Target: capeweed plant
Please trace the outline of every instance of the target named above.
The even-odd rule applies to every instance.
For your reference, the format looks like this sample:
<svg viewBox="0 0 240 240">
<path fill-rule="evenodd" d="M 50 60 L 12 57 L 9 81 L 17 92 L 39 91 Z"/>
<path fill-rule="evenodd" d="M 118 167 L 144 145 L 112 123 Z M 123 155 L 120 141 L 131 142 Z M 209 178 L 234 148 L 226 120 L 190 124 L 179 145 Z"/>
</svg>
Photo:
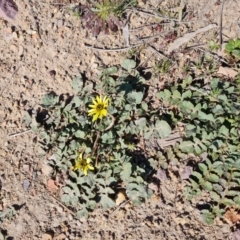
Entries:
<svg viewBox="0 0 240 240">
<path fill-rule="evenodd" d="M 66 205 L 74 209 L 78 217 L 87 217 L 89 211 L 93 210 L 99 203 L 103 209 L 114 207 L 115 203 L 113 198 L 119 190 L 125 190 L 126 196 L 134 203 L 139 204 L 145 199 L 151 196 L 152 192 L 147 186 L 147 178 L 153 169 L 140 151 L 138 145 L 142 138 L 147 140 L 151 137 L 163 138 L 171 134 L 171 127 L 159 112 L 158 108 L 154 109 L 144 97 L 147 91 L 145 80 L 135 68 L 136 61 L 125 59 L 120 68 L 114 67 L 103 69 L 100 79 L 101 83 L 94 87 L 92 83 L 85 83 L 81 76 L 74 78 L 72 84 L 76 94 L 65 98 L 64 95 L 59 96 L 49 93 L 42 100 L 42 109 L 37 115 L 44 115 L 42 125 L 33 120 L 31 125 L 32 129 L 39 133 L 39 157 L 52 150 L 51 165 L 55 168 L 56 173 L 64 177 L 61 199 Z"/>
<path fill-rule="evenodd" d="M 214 77 L 207 86 L 202 86 L 198 83 L 194 83 L 191 78 L 187 78 L 180 85 L 172 86 L 170 90 L 166 89 L 158 94 L 159 99 L 166 105 L 173 105 L 178 108 L 177 121 L 172 118 L 175 122 L 180 121 L 186 124 L 185 129 L 185 135 L 183 141 L 176 147 L 186 154 L 193 154 L 202 158 L 201 162 L 197 162 L 185 188 L 185 197 L 190 200 L 199 195 L 204 191 L 209 194 L 207 203 L 209 208 L 202 211 L 204 220 L 208 223 L 212 223 L 216 216 L 220 217 L 224 214 L 227 207 L 236 206 L 240 206 L 239 187 L 240 189 L 240 143 L 239 139 L 240 123 L 239 113 L 240 114 L 239 92 L 235 85 Z"/>
</svg>

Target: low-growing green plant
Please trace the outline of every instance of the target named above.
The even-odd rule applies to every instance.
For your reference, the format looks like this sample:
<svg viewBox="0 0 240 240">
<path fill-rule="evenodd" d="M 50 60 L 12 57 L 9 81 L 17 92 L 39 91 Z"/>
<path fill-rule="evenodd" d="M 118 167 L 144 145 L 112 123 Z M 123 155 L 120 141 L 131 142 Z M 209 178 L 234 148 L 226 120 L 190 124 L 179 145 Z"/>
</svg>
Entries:
<svg viewBox="0 0 240 240">
<path fill-rule="evenodd" d="M 91 30 L 94 36 L 96 36 L 101 32 L 109 33 L 109 31 L 116 32 L 122 24 L 122 20 L 121 19 L 126 9 L 136 4 L 136 0 L 99 0 L 98 2 L 94 3 L 88 3 L 87 5 L 83 5 L 81 6 L 82 16 L 82 21 L 87 23 L 85 24 L 86 28 Z"/>
<path fill-rule="evenodd" d="M 193 154 L 202 158 L 201 162 L 196 162 L 192 173 L 185 188 L 185 197 L 190 200 L 199 195 L 204 191 L 209 193 L 206 200 L 209 208 L 202 211 L 203 217 L 207 223 L 212 223 L 216 216 L 221 217 L 225 212 L 226 207 L 231 206 L 240 206 L 239 190 L 240 186 L 240 140 L 239 142 L 240 120 L 239 115 L 240 113 L 239 92 L 234 84 L 215 78 L 212 79 L 210 83 L 204 86 L 201 83 L 193 82 L 191 78 L 187 78 L 182 84 L 172 86 L 170 90 L 166 89 L 158 94 L 159 99 L 167 106 L 175 105 L 178 109 L 177 120 L 185 124 L 185 135 L 184 139 L 177 147 L 178 151 L 188 154 Z"/>
<path fill-rule="evenodd" d="M 207 55 L 202 55 L 195 61 L 190 62 L 190 66 L 189 66 L 192 71 L 196 77 L 201 78 L 206 78 L 206 76 L 211 76 L 217 69 L 217 64 L 211 56 Z"/>
<path fill-rule="evenodd" d="M 231 39 L 231 41 L 230 39 L 226 45 L 225 44 L 225 49 L 227 53 L 229 56 L 230 57 L 236 61 L 239 61 L 240 57 L 240 39 L 236 39 L 236 40 Z"/>
<path fill-rule="evenodd" d="M 213 40 L 212 39 L 209 43 L 209 46 L 208 46 L 210 50 L 215 51 L 219 50 L 220 49 L 220 45 L 218 44 Z"/>
<path fill-rule="evenodd" d="M 92 83 L 84 82 L 81 75 L 73 79 L 72 85 L 77 94 L 73 96 L 59 96 L 49 93 L 42 100 L 42 109 L 37 115 L 37 119 L 43 118 L 40 125 L 34 118 L 31 124 L 32 129 L 39 133 L 39 156 L 45 155 L 50 149 L 53 153 L 51 164 L 57 173 L 64 177 L 61 200 L 68 206 L 73 208 L 76 212 L 78 217 L 87 216 L 89 211 L 95 208 L 99 203 L 104 210 L 115 205 L 113 198 L 119 190 L 125 189 L 126 195 L 133 203 L 139 204 L 145 199 L 151 196 L 152 192 L 148 187 L 147 180 L 151 173 L 152 169 L 144 154 L 140 152 L 139 143 L 142 139 L 149 139 L 150 137 L 163 138 L 169 135 L 172 129 L 167 121 L 167 117 L 161 116 L 160 109 L 151 105 L 145 98 L 147 91 L 145 80 L 136 69 L 136 61 L 125 59 L 118 72 L 118 67 L 111 67 L 103 70 L 100 79 L 100 83 L 94 87 Z"/>
<path fill-rule="evenodd" d="M 162 60 L 158 62 L 158 64 L 157 62 L 153 68 L 155 74 L 159 74 L 161 73 L 163 74 L 168 72 L 171 66 L 171 64 L 170 60 Z"/>
<path fill-rule="evenodd" d="M 102 70 L 98 84 L 94 86 L 90 81 L 83 81 L 81 75 L 73 79 L 72 86 L 76 93 L 74 96 L 47 94 L 42 101 L 42 108 L 38 113 L 36 117 L 32 119 L 31 128 L 39 134 L 38 142 L 40 146 L 38 153 L 40 157 L 52 150 L 51 164 L 57 173 L 63 177 L 61 200 L 68 206 L 75 210 L 78 217 L 87 217 L 89 212 L 95 209 L 96 205 L 101 205 L 103 209 L 114 207 L 115 203 L 113 199 L 119 190 L 125 190 L 127 198 L 137 205 L 153 193 L 148 187 L 147 181 L 151 179 L 152 173 L 160 167 L 166 169 L 171 165 L 180 166 L 181 160 L 191 156 L 198 156 L 192 163 L 193 172 L 186 178 L 184 192 L 186 199 L 191 200 L 195 197 L 200 195 L 203 200 L 208 192 L 206 202 L 210 207 L 202 211 L 203 217 L 207 223 L 212 223 L 216 216 L 222 217 L 227 207 L 240 206 L 239 192 L 240 186 L 240 143 L 239 139 L 240 125 L 240 95 L 239 86 L 229 82 L 214 78 L 206 85 L 201 81 L 194 81 L 189 77 L 161 91 L 157 95 L 158 102 L 153 104 L 151 98 L 148 97 L 148 89 L 144 79 L 135 68 L 137 63 L 133 60 L 126 59 L 122 62 L 121 67 L 111 67 Z M 154 155 L 148 156 L 144 155 L 139 147 L 142 139 L 149 141 L 168 137 L 180 122 L 185 127 L 181 141 L 172 146 L 161 149 Z"/>
<path fill-rule="evenodd" d="M 13 207 L 9 207 L 7 208 L 2 211 L 0 211 L 0 221 L 2 221 L 7 218 L 10 219 L 14 217 L 16 213 L 15 209 Z"/>
</svg>

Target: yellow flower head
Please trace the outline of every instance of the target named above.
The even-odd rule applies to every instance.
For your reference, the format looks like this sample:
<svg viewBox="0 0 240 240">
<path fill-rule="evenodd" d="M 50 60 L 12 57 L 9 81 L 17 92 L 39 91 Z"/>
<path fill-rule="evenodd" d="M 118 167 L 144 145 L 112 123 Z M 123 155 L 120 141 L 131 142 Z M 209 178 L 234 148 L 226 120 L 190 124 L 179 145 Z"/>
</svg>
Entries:
<svg viewBox="0 0 240 240">
<path fill-rule="evenodd" d="M 76 162 L 75 166 L 73 170 L 75 171 L 79 169 L 83 171 L 86 176 L 88 173 L 89 168 L 90 170 L 94 170 L 94 167 L 89 163 L 91 163 L 91 159 L 90 158 L 84 159 L 83 159 L 82 155 L 84 154 L 80 153 L 76 161 Z"/>
<path fill-rule="evenodd" d="M 106 116 L 107 116 L 108 112 L 107 110 L 108 106 L 109 98 L 105 96 L 103 99 L 102 96 L 98 96 L 94 99 L 92 99 L 92 103 L 94 104 L 88 106 L 91 108 L 88 112 L 88 116 L 94 115 L 92 120 L 93 122 L 97 120 L 98 118 L 101 119 Z"/>
</svg>

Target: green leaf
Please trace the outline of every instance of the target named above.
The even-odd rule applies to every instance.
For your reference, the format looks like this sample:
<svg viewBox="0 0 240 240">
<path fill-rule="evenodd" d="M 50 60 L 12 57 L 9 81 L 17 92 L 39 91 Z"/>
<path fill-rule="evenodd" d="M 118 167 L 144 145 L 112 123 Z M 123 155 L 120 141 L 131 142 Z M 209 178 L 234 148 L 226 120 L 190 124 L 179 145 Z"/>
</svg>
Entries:
<svg viewBox="0 0 240 240">
<path fill-rule="evenodd" d="M 96 206 L 96 201 L 93 200 L 89 200 L 88 202 L 87 200 L 86 207 L 92 210 L 94 210 Z"/>
<path fill-rule="evenodd" d="M 69 187 L 67 186 L 62 188 L 63 192 L 68 194 L 72 193 L 72 189 Z"/>
<path fill-rule="evenodd" d="M 207 181 L 203 182 L 201 184 L 206 190 L 211 191 L 212 191 L 213 187 L 211 183 Z"/>
<path fill-rule="evenodd" d="M 71 201 L 71 197 L 67 194 L 63 194 L 61 197 L 61 201 L 67 205 L 69 206 Z"/>
<path fill-rule="evenodd" d="M 225 46 L 225 50 L 229 53 L 234 49 L 234 47 L 231 43 L 227 43 Z"/>
<path fill-rule="evenodd" d="M 143 110 L 147 112 L 148 110 L 148 106 L 146 102 L 142 102 L 141 106 Z"/>
<path fill-rule="evenodd" d="M 204 122 L 209 121 L 214 122 L 215 120 L 213 114 L 205 114 L 204 112 L 200 111 L 198 113 L 198 118 Z"/>
<path fill-rule="evenodd" d="M 235 204 L 233 200 L 226 198 L 225 197 L 222 201 L 222 203 L 228 206 L 234 206 L 234 204 Z"/>
<path fill-rule="evenodd" d="M 77 218 L 82 219 L 80 218 L 84 218 L 87 219 L 88 217 L 88 210 L 87 212 L 86 208 L 84 208 L 82 209 L 76 213 Z"/>
<path fill-rule="evenodd" d="M 132 69 L 136 67 L 136 62 L 134 60 L 126 59 L 124 60 L 123 61 L 121 65 L 124 69 L 130 72 Z"/>
<path fill-rule="evenodd" d="M 182 141 L 179 146 L 179 147 L 183 152 L 188 153 L 192 153 L 194 149 L 194 143 L 191 141 Z"/>
<path fill-rule="evenodd" d="M 42 99 L 42 103 L 41 103 L 43 107 L 47 108 L 53 106 L 59 102 L 59 97 L 57 96 L 53 93 L 48 93 L 50 94 L 46 94 Z"/>
<path fill-rule="evenodd" d="M 234 196 L 234 201 L 236 205 L 240 206 L 240 196 L 236 196 L 235 198 Z"/>
<path fill-rule="evenodd" d="M 115 79 L 109 76 L 108 76 L 103 79 L 111 86 L 116 86 L 116 81 L 114 80 Z"/>
<path fill-rule="evenodd" d="M 223 136 L 228 136 L 229 134 L 229 130 L 230 129 L 226 128 L 226 126 L 222 125 L 219 130 L 219 133 L 225 135 Z"/>
<path fill-rule="evenodd" d="M 233 190 L 229 190 L 231 191 L 228 191 L 226 195 L 229 196 L 236 196 L 240 193 L 238 192 Z"/>
<path fill-rule="evenodd" d="M 83 81 L 81 73 L 80 75 L 74 78 L 72 82 L 72 86 L 74 91 L 79 92 L 81 91 L 83 86 Z"/>
<path fill-rule="evenodd" d="M 166 121 L 162 120 L 157 120 L 156 124 L 155 125 L 155 129 L 157 132 L 160 138 L 164 138 L 169 136 L 171 134 L 172 130 L 170 126 Z"/>
<path fill-rule="evenodd" d="M 228 88 L 225 90 L 229 93 L 227 94 L 232 94 L 234 92 L 235 88 L 236 87 L 232 86 Z"/>
<path fill-rule="evenodd" d="M 237 58 L 240 58 L 240 49 L 235 49 L 232 51 L 232 55 Z"/>
<path fill-rule="evenodd" d="M 76 206 L 79 202 L 79 198 L 76 196 L 71 196 L 71 200 L 70 198 L 71 204 L 72 206 Z"/>
<path fill-rule="evenodd" d="M 103 143 L 112 144 L 116 141 L 115 140 L 113 136 L 113 133 L 110 131 L 106 132 L 101 136 L 101 138 Z"/>
<path fill-rule="evenodd" d="M 194 153 L 196 156 L 200 155 L 203 151 L 198 145 L 194 145 Z"/>
<path fill-rule="evenodd" d="M 214 201 L 219 202 L 220 200 L 220 196 L 218 194 L 213 191 L 211 191 L 210 194 L 211 197 Z"/>
<path fill-rule="evenodd" d="M 196 177 L 199 182 L 202 180 L 202 175 L 199 173 L 195 171 L 194 172 L 193 171 L 191 175 L 195 177 Z"/>
<path fill-rule="evenodd" d="M 121 179 L 124 181 L 128 181 L 129 178 L 132 172 L 132 164 L 129 162 L 123 164 L 123 168 L 120 174 Z"/>
<path fill-rule="evenodd" d="M 142 100 L 143 96 L 143 93 L 141 92 L 130 92 L 129 94 L 128 92 L 127 99 L 130 104 L 140 104 Z"/>
<path fill-rule="evenodd" d="M 117 67 L 109 67 L 111 68 L 107 68 L 102 71 L 102 75 L 109 75 L 117 73 L 118 70 Z"/>
<path fill-rule="evenodd" d="M 153 129 L 149 129 L 146 131 L 144 131 L 144 139 L 148 140 L 152 135 L 153 133 Z"/>
<path fill-rule="evenodd" d="M 97 182 L 102 185 L 105 186 L 105 180 L 101 178 L 97 178 L 96 181 Z"/>
<path fill-rule="evenodd" d="M 77 172 L 71 171 L 70 170 L 69 174 L 72 178 L 77 179 L 79 178 L 80 181 L 81 177 L 80 179 L 77 174 L 75 173 Z"/>
<path fill-rule="evenodd" d="M 164 102 L 168 102 L 172 94 L 168 89 L 164 89 L 164 91 L 159 92 L 157 95 L 158 98 L 163 100 Z"/>
<path fill-rule="evenodd" d="M 210 225 L 211 223 L 212 225 L 214 221 L 214 217 L 213 213 L 212 213 L 208 210 L 205 209 L 200 212 L 202 212 L 202 216 L 204 221 L 205 222 Z"/>
<path fill-rule="evenodd" d="M 180 103 L 180 108 L 183 113 L 187 114 L 192 112 L 194 108 L 194 105 L 189 101 L 184 101 Z"/>
<path fill-rule="evenodd" d="M 85 137 L 85 133 L 82 131 L 81 130 L 77 130 L 78 131 L 74 132 L 74 135 L 75 137 L 84 139 Z"/>
<path fill-rule="evenodd" d="M 37 151 L 37 156 L 39 157 L 43 157 L 46 153 L 46 152 L 42 147 L 38 146 Z"/>
<path fill-rule="evenodd" d="M 135 119 L 135 123 L 139 129 L 143 130 L 146 126 L 147 121 L 146 118 L 142 117 L 143 118 L 140 118 L 136 120 Z"/>
<path fill-rule="evenodd" d="M 181 95 L 179 91 L 178 90 L 174 90 L 172 94 L 172 98 L 175 99 L 180 99 L 181 97 Z"/>
<path fill-rule="evenodd" d="M 182 99 L 189 98 L 191 98 L 192 94 L 191 90 L 188 90 L 182 94 Z"/>
<path fill-rule="evenodd" d="M 101 197 L 100 202 L 101 206 L 102 204 L 103 210 L 108 210 L 106 209 L 113 208 L 115 206 L 115 202 L 110 198 L 106 195 L 101 194 L 100 197 Z"/>
<path fill-rule="evenodd" d="M 203 163 L 199 163 L 198 166 L 201 171 L 205 174 L 209 171 L 208 170 L 207 166 Z"/>
<path fill-rule="evenodd" d="M 211 183 L 212 182 L 218 183 L 219 182 L 219 178 L 218 175 L 214 174 L 210 174 L 208 177 L 208 179 Z"/>
<path fill-rule="evenodd" d="M 219 81 L 219 79 L 217 78 L 213 78 L 210 83 L 211 88 L 214 89 L 218 89 Z"/>
<path fill-rule="evenodd" d="M 88 85 L 85 85 L 85 86 L 82 91 L 88 93 L 90 93 L 92 91 L 93 87 L 93 83 L 91 82 L 90 81 Z"/>
<path fill-rule="evenodd" d="M 192 82 L 192 78 L 193 77 L 189 76 L 187 78 L 183 80 L 182 85 L 183 90 L 185 87 L 186 89 L 186 86 L 191 84 Z"/>
<path fill-rule="evenodd" d="M 148 161 L 149 162 L 151 167 L 155 170 L 159 169 L 158 168 L 158 161 L 152 158 L 148 159 Z"/>
</svg>

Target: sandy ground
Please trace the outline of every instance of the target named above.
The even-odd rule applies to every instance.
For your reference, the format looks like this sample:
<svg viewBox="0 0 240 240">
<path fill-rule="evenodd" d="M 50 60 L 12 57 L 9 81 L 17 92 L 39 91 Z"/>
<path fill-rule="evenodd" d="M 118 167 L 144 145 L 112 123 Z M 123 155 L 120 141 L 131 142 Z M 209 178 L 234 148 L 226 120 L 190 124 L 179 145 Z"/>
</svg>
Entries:
<svg viewBox="0 0 240 240">
<path fill-rule="evenodd" d="M 199 211 L 195 206 L 185 201 L 182 195 L 182 185 L 177 176 L 172 175 L 158 186 L 159 194 L 140 206 L 133 206 L 129 203 L 120 208 L 103 212 L 100 208 L 93 212 L 88 220 L 76 219 L 46 187 L 48 180 L 52 177 L 46 174 L 47 158 L 37 158 L 35 152 L 36 139 L 33 131 L 18 135 L 10 135 L 29 130 L 22 122 L 26 111 L 38 108 L 42 96 L 51 90 L 58 94 L 65 93 L 72 93 L 71 80 L 80 73 L 84 73 L 89 80 L 97 81 L 97 77 L 100 72 L 99 67 L 117 65 L 125 58 L 136 54 L 140 64 L 148 71 L 152 72 L 155 64 L 163 57 L 162 53 L 166 55 L 173 41 L 187 33 L 194 32 L 211 24 L 217 24 L 211 30 L 198 34 L 185 44 L 177 48 L 174 54 L 170 56 L 175 62 L 170 73 L 163 75 L 153 74 L 149 82 L 150 89 L 159 88 L 166 82 L 173 81 L 184 76 L 181 66 L 187 63 L 193 57 L 200 56 L 197 47 L 206 48 L 210 40 L 219 40 L 220 17 L 222 1 L 193 0 L 186 4 L 186 15 L 181 23 L 168 20 L 163 20 L 140 11 L 131 11 L 129 23 L 130 33 L 130 46 L 141 44 L 137 50 L 125 50 L 125 44 L 122 31 L 109 35 L 101 34 L 96 38 L 84 28 L 80 18 L 73 16 L 71 9 L 76 1 L 69 2 L 61 0 L 54 1 L 16 0 L 18 8 L 18 14 L 15 20 L 11 22 L 0 19 L 0 141 L 0 211 L 12 207 L 17 211 L 11 219 L 5 218 L 0 224 L 0 230 L 9 240 L 52 239 L 46 234 L 51 234 L 55 240 L 68 239 L 140 239 L 164 239 L 168 240 L 199 239 L 230 239 L 236 226 L 231 226 L 218 218 L 212 226 L 207 226 L 201 222 Z M 222 11 L 222 30 L 223 40 L 239 37 L 240 27 L 240 5 L 238 1 L 226 0 Z M 180 1 L 174 0 L 152 0 L 148 1 L 138 0 L 139 6 L 150 14 L 157 10 L 165 12 L 167 16 L 177 16 Z M 27 180 L 31 185 L 27 188 L 23 187 Z M 116 48 L 123 48 L 118 51 L 110 51 Z"/>
</svg>

